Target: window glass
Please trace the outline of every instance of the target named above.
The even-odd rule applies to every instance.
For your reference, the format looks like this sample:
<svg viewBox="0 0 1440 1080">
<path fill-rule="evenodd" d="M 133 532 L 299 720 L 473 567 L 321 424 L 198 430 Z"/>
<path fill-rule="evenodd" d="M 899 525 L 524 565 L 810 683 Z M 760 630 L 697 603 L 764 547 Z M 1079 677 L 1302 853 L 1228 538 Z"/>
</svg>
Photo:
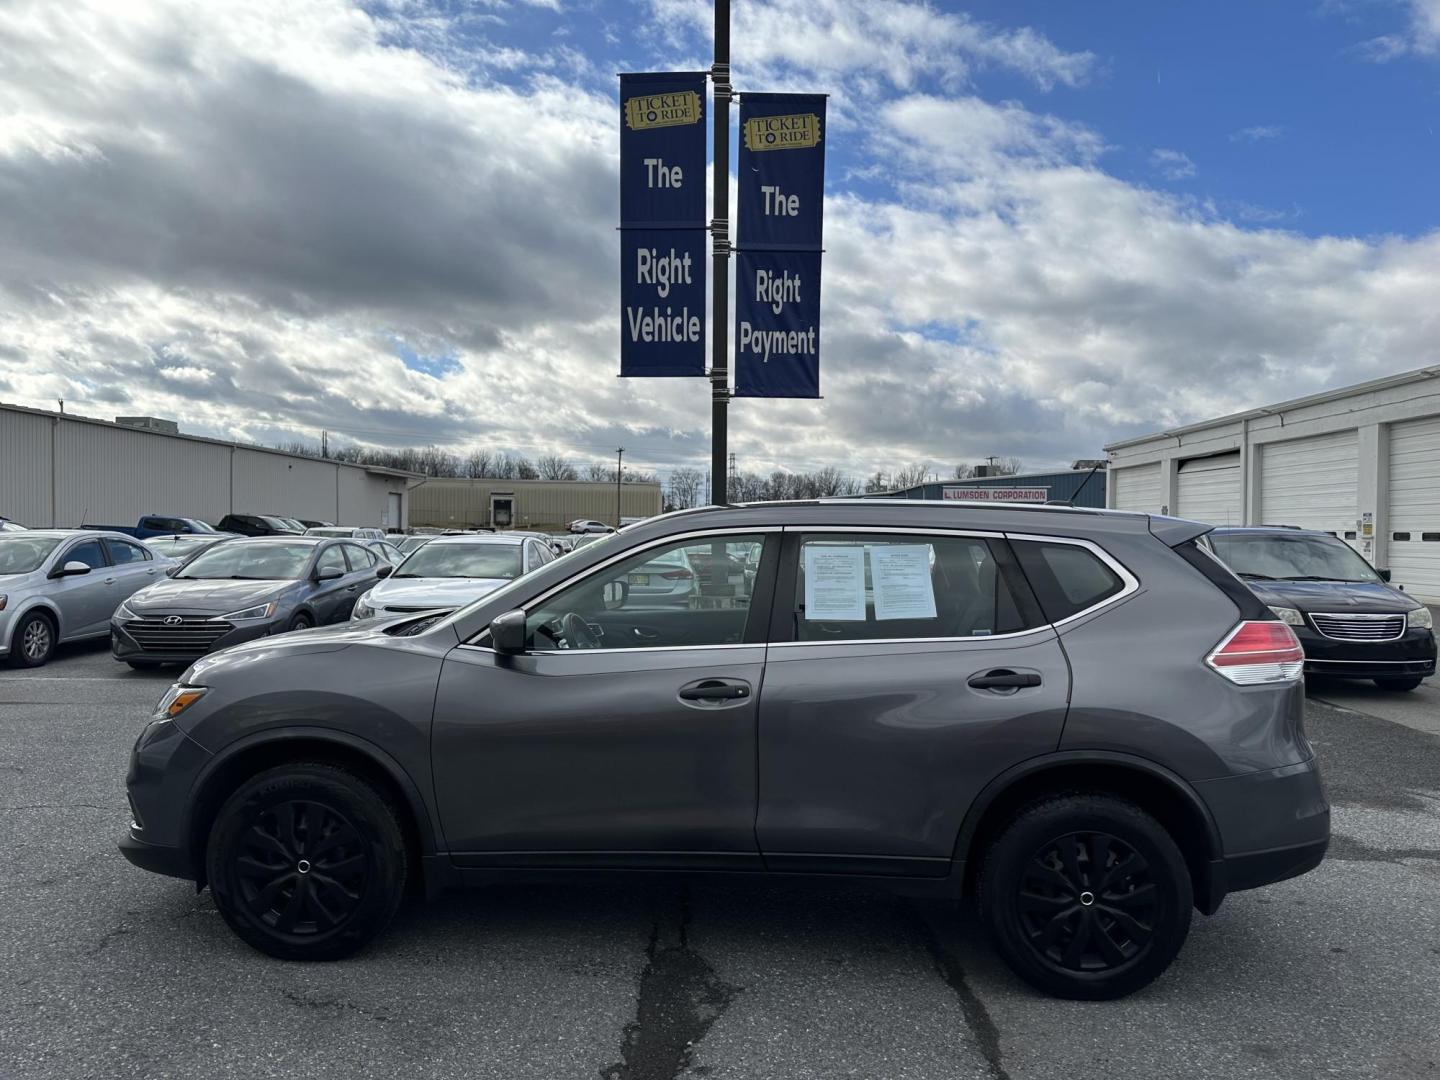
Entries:
<svg viewBox="0 0 1440 1080">
<path fill-rule="evenodd" d="M 152 557 L 141 545 L 127 541 L 112 539 L 107 540 L 112 560 L 115 565 L 147 561 Z"/>
<path fill-rule="evenodd" d="M 55 537 L 31 536 L 20 533 L 9 533 L 0 538 L 0 574 L 15 574 L 28 573 L 37 570 L 60 541 Z"/>
<path fill-rule="evenodd" d="M 350 572 L 341 545 L 335 544 L 324 549 L 321 553 L 316 566 L 316 570 L 338 569 L 342 574 Z"/>
<path fill-rule="evenodd" d="M 1077 545 L 1036 541 L 1014 541 L 1013 546 L 1017 558 L 1049 621 L 1057 622 L 1097 604 L 1122 591 L 1124 584 L 1121 578 L 1089 549 Z"/>
<path fill-rule="evenodd" d="M 176 579 L 239 580 L 299 580 L 314 555 L 314 545 L 306 543 L 285 543 L 259 539 L 221 543 L 201 552 L 175 574 Z"/>
<path fill-rule="evenodd" d="M 76 561 L 81 562 L 93 569 L 103 568 L 108 565 L 99 539 L 80 544 L 66 552 L 63 557 L 62 564 Z"/>
<path fill-rule="evenodd" d="M 594 573 L 557 593 L 531 612 L 527 621 L 527 647 L 540 650 L 591 648 L 671 647 L 734 644 L 744 642 L 756 575 L 746 572 L 745 557 L 765 540 L 757 534 L 680 542 L 644 551 Z"/>
<path fill-rule="evenodd" d="M 1218 557 L 1239 576 L 1252 579 L 1315 580 L 1362 582 L 1373 583 L 1380 579 L 1367 562 L 1347 544 L 1331 537 L 1308 534 L 1222 533 L 1211 535 L 1209 539 Z"/>
<path fill-rule="evenodd" d="M 986 539 L 970 537 L 837 534 L 808 536 L 802 541 L 793 606 L 797 641 L 979 637 L 1014 632 L 1025 628 L 1012 588 Z"/>
<path fill-rule="evenodd" d="M 339 547 L 343 546 L 351 569 L 357 571 L 371 568 L 376 564 L 377 558 L 374 553 L 359 545 L 347 543 L 343 545 L 336 545 Z"/>
</svg>

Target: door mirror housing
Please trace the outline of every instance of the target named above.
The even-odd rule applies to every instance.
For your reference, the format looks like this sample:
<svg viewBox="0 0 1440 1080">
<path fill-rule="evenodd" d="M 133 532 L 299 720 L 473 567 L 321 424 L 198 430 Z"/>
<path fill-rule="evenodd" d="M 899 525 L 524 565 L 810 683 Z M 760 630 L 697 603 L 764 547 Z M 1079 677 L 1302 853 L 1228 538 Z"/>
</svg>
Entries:
<svg viewBox="0 0 1440 1080">
<path fill-rule="evenodd" d="M 1390 569 L 1386 568 L 1387 569 L 1379 569 L 1376 571 L 1382 581 L 1389 583 L 1392 579 L 1392 574 Z"/>
<path fill-rule="evenodd" d="M 489 628 L 492 646 L 497 652 L 505 654 L 518 654 L 524 652 L 526 636 L 526 619 L 525 612 L 517 609 L 509 611 L 495 617 L 491 622 Z"/>
<path fill-rule="evenodd" d="M 376 570 L 376 577 L 382 579 L 390 576 L 393 572 L 394 566 L 387 564 L 380 564 Z"/>
<path fill-rule="evenodd" d="M 320 582 L 334 580 L 338 579 L 344 576 L 344 571 L 336 567 L 325 567 L 317 570 L 314 576 L 316 581 Z"/>
<path fill-rule="evenodd" d="M 181 568 L 181 564 L 174 564 L 165 568 L 164 572 L 167 577 L 174 578 Z"/>
<path fill-rule="evenodd" d="M 50 578 L 57 578 L 90 574 L 92 568 L 88 565 L 77 560 L 66 561 L 62 566 L 51 571 Z"/>
<path fill-rule="evenodd" d="M 623 608 L 628 598 L 629 588 L 628 582 L 622 579 L 616 579 L 605 584 L 603 591 L 603 602 L 606 610 L 617 610 Z"/>
</svg>

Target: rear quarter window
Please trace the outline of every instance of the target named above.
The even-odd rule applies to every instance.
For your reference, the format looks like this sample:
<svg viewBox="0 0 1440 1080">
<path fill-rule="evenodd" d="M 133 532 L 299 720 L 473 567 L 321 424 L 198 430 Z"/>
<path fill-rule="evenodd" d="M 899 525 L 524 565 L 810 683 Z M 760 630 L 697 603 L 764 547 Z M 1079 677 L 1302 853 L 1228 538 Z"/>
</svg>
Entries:
<svg viewBox="0 0 1440 1080">
<path fill-rule="evenodd" d="M 1022 540 L 1012 542 L 1016 556 L 1049 622 L 1058 622 L 1096 606 L 1124 591 L 1125 582 L 1117 573 L 1089 548 L 1067 543 Z"/>
</svg>

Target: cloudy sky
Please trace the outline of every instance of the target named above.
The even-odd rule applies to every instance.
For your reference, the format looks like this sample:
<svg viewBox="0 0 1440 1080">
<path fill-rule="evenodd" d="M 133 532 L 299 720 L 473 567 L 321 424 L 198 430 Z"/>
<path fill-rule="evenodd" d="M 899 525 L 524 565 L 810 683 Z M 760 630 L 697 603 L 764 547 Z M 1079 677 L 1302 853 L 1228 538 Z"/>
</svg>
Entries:
<svg viewBox="0 0 1440 1080">
<path fill-rule="evenodd" d="M 365 444 L 436 444 L 601 458 L 623 441 L 629 461 L 659 469 L 708 462 L 709 387 L 700 380 L 619 380 L 617 71 L 708 67 L 709 0 L 65 0 L 10 0 L 0 27 L 0 400 L 102 416 L 138 412 L 177 418 L 187 431 L 263 441 L 331 436 Z M 977 0 L 968 4 L 887 0 L 734 0 L 736 89 L 830 92 L 821 402 L 742 400 L 731 407 L 732 446 L 743 469 L 838 467 L 857 473 L 920 460 L 942 466 L 1000 453 L 1039 468 L 1095 454 L 1105 441 L 1440 361 L 1440 139 L 1440 0 L 1210 0 L 1180 4 Z"/>
</svg>

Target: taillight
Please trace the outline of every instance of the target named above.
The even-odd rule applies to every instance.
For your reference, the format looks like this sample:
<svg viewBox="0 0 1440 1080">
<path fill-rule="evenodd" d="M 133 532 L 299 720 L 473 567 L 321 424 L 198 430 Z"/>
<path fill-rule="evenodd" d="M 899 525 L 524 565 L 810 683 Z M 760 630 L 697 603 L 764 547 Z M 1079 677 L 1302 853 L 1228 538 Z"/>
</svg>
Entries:
<svg viewBox="0 0 1440 1080">
<path fill-rule="evenodd" d="M 664 572 L 660 575 L 663 579 L 670 580 L 691 580 L 693 576 L 692 572 L 688 569 L 677 569 L 670 571 Z"/>
<path fill-rule="evenodd" d="M 1232 682 L 1241 685 L 1251 685 L 1294 681 L 1302 676 L 1304 657 L 1302 646 L 1290 626 L 1283 621 L 1245 621 L 1236 626 L 1206 659 L 1207 665 Z"/>
</svg>

